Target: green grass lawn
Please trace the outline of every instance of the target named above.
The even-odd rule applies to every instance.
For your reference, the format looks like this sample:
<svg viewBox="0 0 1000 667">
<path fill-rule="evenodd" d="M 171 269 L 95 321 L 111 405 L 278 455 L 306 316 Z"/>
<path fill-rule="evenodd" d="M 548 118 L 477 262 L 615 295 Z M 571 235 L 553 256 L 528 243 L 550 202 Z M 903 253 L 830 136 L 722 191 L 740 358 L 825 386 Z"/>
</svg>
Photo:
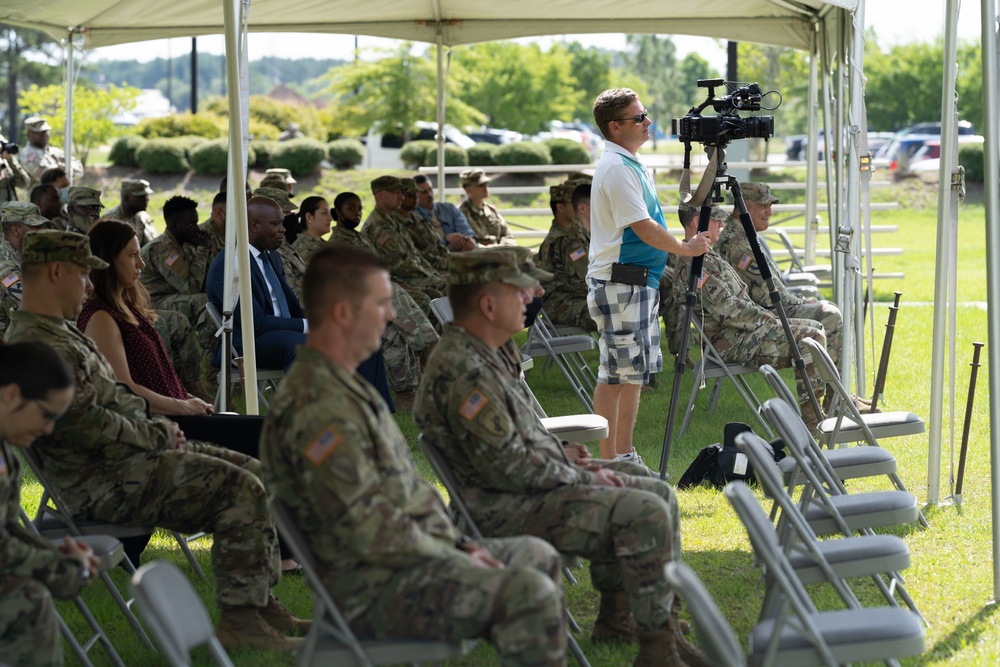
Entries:
<svg viewBox="0 0 1000 667">
<path fill-rule="evenodd" d="M 912 567 L 905 572 L 906 586 L 929 622 L 924 656 L 903 661 L 903 665 L 1000 665 L 1000 618 L 992 604 L 991 533 L 988 389 L 989 369 L 983 364 L 973 416 L 962 508 L 950 504 L 925 509 L 930 529 L 907 526 L 891 531 L 905 539 L 912 552 Z M 879 238 L 879 245 L 904 247 L 902 256 L 881 258 L 876 270 L 905 272 L 903 281 L 879 281 L 876 285 L 876 304 L 871 315 L 877 340 L 873 352 L 867 344 L 868 388 L 880 351 L 888 301 L 895 289 L 904 292 L 882 408 L 929 414 L 932 307 L 925 304 L 933 299 L 936 212 L 933 207 L 873 213 L 873 224 L 898 224 L 899 232 Z M 744 531 L 722 494 L 709 488 L 678 492 L 682 521 L 684 558 L 700 575 L 735 631 L 745 639 L 759 612 L 764 590 Z M 676 480 L 702 447 L 722 440 L 723 426 L 730 421 L 753 423 L 753 417 L 731 387 L 724 388 L 716 414 L 707 415 L 707 391 L 700 396 L 689 433 L 674 440 L 669 463 L 670 477 Z M 958 291 L 961 302 L 985 301 L 984 207 L 969 203 L 961 211 Z M 635 437 L 641 455 L 654 468 L 659 461 L 673 375 L 672 359 L 667 358 L 657 389 L 643 395 Z M 593 666 L 629 665 L 636 647 L 591 645 L 588 634 L 596 614 L 597 598 L 584 568 L 576 571 L 580 584 L 567 587 L 569 606 L 585 631 L 579 639 Z M 987 312 L 975 304 L 958 308 L 957 342 L 958 362 L 956 433 L 960 435 L 973 341 L 986 341 Z M 90 584 L 85 596 L 129 665 L 159 665 L 165 662 L 139 644 L 113 609 L 100 585 Z M 908 489 L 924 501 L 927 485 L 927 433 L 883 442 L 899 461 L 899 473 Z M 556 370 L 541 372 L 540 365 L 528 375 L 530 385 L 550 415 L 569 414 L 581 410 Z M 296 613 L 308 615 L 312 600 L 301 577 L 285 577 L 276 593 Z M 371 174 L 353 173 L 325 177 L 318 183 L 298 187 L 303 193 L 313 186 L 330 193 L 348 188 L 364 194 Z M 177 547 L 166 534 L 157 534 L 145 557 L 168 559 L 188 571 Z M 241 650 L 232 656 L 237 665 L 291 665 L 291 657 Z M 425 478 L 437 482 L 416 447 L 416 430 L 407 412 L 396 416 Z M 472 655 L 453 665 L 497 665 L 495 654 L 485 643 Z M 851 480 L 851 491 L 889 489 L 888 480 Z M 40 488 L 30 477 L 25 483 L 23 505 L 33 512 Z M 836 600 L 828 587 L 812 588 L 819 607 L 835 608 Z M 213 616 L 217 615 L 210 582 L 194 582 Z M 946 437 L 941 476 L 943 498 L 949 494 L 949 453 Z M 864 602 L 877 605 L 880 597 L 866 581 L 855 587 Z M 204 568 L 209 571 L 208 539 L 192 545 Z M 60 603 L 59 609 L 73 626 L 80 622 L 72 604 Z M 681 385 L 681 410 L 686 403 L 692 381 L 689 373 Z M 762 397 L 771 396 L 761 378 L 753 378 L 753 389 Z M 206 653 L 198 653 L 194 664 L 211 665 Z M 98 649 L 95 664 L 107 664 Z M 207 193 L 195 190 L 194 195 L 204 202 Z M 115 574 L 120 586 L 125 587 L 124 574 Z"/>
</svg>

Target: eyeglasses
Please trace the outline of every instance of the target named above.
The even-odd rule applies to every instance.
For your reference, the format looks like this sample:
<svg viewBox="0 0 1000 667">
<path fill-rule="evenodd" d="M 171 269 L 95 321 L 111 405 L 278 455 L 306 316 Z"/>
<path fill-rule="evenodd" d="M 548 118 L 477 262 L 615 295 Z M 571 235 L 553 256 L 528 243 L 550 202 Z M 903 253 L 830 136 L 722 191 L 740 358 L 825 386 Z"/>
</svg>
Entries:
<svg viewBox="0 0 1000 667">
<path fill-rule="evenodd" d="M 613 122 L 624 122 L 629 120 L 633 121 L 637 124 L 642 124 L 649 115 L 648 111 L 645 111 L 640 114 L 633 117 L 624 118 L 620 119 L 612 119 Z"/>
<path fill-rule="evenodd" d="M 42 401 L 36 399 L 32 401 L 39 409 L 44 419 L 49 422 L 54 422 L 59 419 L 62 415 L 61 413 L 57 413 L 50 410 L 45 406 L 40 402 Z"/>
</svg>

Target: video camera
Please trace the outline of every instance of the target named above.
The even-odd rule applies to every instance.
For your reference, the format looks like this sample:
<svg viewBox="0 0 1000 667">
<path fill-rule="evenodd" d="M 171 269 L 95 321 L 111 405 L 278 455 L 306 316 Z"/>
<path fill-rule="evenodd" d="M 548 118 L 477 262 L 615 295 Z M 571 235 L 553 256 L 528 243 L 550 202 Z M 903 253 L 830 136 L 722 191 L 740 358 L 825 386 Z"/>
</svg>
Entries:
<svg viewBox="0 0 1000 667">
<path fill-rule="evenodd" d="M 16 155 L 19 151 L 19 145 L 13 142 L 8 142 L 0 137 L 0 153 L 7 153 L 11 155 Z"/>
<path fill-rule="evenodd" d="M 738 82 L 727 82 L 720 78 L 698 80 L 697 87 L 710 89 L 706 101 L 692 109 L 682 118 L 672 119 L 672 133 L 685 144 L 700 143 L 711 146 L 723 146 L 734 139 L 762 138 L 766 140 L 774 135 L 774 120 L 772 116 L 755 116 L 744 118 L 737 116 L 737 111 L 758 111 L 762 109 L 772 110 L 780 106 L 781 100 L 780 92 L 774 90 L 763 93 L 757 83 L 740 86 Z M 771 94 L 778 95 L 778 103 L 772 107 L 762 107 L 761 102 L 764 97 Z M 715 88 L 722 86 L 733 91 L 724 97 L 715 97 Z M 701 112 L 711 105 L 718 115 L 702 117 Z"/>
</svg>

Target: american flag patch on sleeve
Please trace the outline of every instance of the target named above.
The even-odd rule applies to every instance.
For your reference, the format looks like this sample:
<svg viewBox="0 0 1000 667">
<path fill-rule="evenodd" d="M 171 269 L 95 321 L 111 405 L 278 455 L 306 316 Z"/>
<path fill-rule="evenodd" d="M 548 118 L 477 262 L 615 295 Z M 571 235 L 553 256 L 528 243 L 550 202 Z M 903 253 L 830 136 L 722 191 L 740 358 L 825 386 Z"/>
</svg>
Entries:
<svg viewBox="0 0 1000 667">
<path fill-rule="evenodd" d="M 709 274 L 703 272 L 699 278 L 697 282 L 697 288 L 700 289 L 708 279 L 710 277 Z"/>
<path fill-rule="evenodd" d="M 382 246 L 391 239 L 391 234 L 388 232 L 383 232 L 377 239 L 377 245 Z"/>
<path fill-rule="evenodd" d="M 175 263 L 180 256 L 176 253 L 171 253 L 165 261 L 165 264 L 169 267 Z"/>
<path fill-rule="evenodd" d="M 569 254 L 569 256 L 572 261 L 576 261 L 580 259 L 586 255 L 586 250 L 581 247 L 574 251 Z"/>
<path fill-rule="evenodd" d="M 318 435 L 306 449 L 304 453 L 306 458 L 315 465 L 319 466 L 342 444 L 343 440 L 340 434 L 333 430 L 327 429 Z"/>
<path fill-rule="evenodd" d="M 486 396 L 477 389 L 472 392 L 466 399 L 459 408 L 458 413 L 469 421 L 473 420 L 478 413 L 486 406 L 489 400 Z"/>
<path fill-rule="evenodd" d="M 747 254 L 744 254 L 738 263 L 738 269 L 745 270 L 749 267 L 753 260 L 751 256 Z"/>
<path fill-rule="evenodd" d="M 5 288 L 9 288 L 20 280 L 20 277 L 17 272 L 12 272 L 2 280 L 2 283 Z"/>
</svg>

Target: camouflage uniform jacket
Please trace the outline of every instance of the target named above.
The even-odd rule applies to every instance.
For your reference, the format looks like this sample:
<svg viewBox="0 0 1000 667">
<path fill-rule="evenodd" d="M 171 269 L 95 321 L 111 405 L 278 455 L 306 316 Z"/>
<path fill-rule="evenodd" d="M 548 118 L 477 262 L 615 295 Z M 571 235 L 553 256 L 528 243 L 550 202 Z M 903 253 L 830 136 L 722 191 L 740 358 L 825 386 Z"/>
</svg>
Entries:
<svg viewBox="0 0 1000 667">
<path fill-rule="evenodd" d="M 28 340 L 43 342 L 54 348 L 75 373 L 75 395 L 67 413 L 57 421 L 52 435 L 38 439 L 33 446 L 39 456 L 52 483 L 62 491 L 71 511 L 78 512 L 83 508 L 104 509 L 100 514 L 117 515 L 123 507 L 125 488 L 139 485 L 149 466 L 144 457 L 166 450 L 172 443 L 172 423 L 164 418 L 150 418 L 147 401 L 118 381 L 111 366 L 92 341 L 66 320 L 18 310 L 13 316 L 7 337 L 9 342 Z"/>
<path fill-rule="evenodd" d="M 143 247 L 159 235 L 154 227 L 152 217 L 145 211 L 140 211 L 130 217 L 126 216 L 120 204 L 108 210 L 101 216 L 100 220 L 104 220 L 113 219 L 128 223 L 135 229 L 141 247 Z"/>
<path fill-rule="evenodd" d="M 16 188 L 26 189 L 30 182 L 31 178 L 24 168 L 16 158 L 12 157 L 8 160 L 0 158 L 0 203 L 14 200 L 16 197 Z M 25 195 L 30 194 L 25 191 Z"/>
<path fill-rule="evenodd" d="M 457 325 L 446 323 L 442 337 L 427 363 L 417 396 L 413 416 L 423 434 L 439 447 L 452 466 L 465 500 L 479 511 L 502 504 L 504 496 L 542 493 L 560 487 L 594 483 L 593 474 L 569 462 L 560 441 L 546 431 L 533 409 L 530 395 L 523 385 L 513 378 L 511 366 L 499 351 L 492 349 L 481 340 Z"/>
<path fill-rule="evenodd" d="M 213 220 L 210 218 L 198 225 L 199 230 L 206 234 L 210 238 L 210 242 L 208 256 L 210 265 L 212 260 L 225 248 L 225 236 L 217 229 Z"/>
<path fill-rule="evenodd" d="M 61 167 L 70 169 L 66 162 L 65 153 L 62 149 L 49 145 L 42 149 L 29 144 L 22 147 L 18 155 L 18 159 L 31 178 L 32 186 L 36 185 L 41 174 L 49 168 Z M 73 181 L 77 183 L 83 175 L 82 164 L 74 157 L 71 167 L 73 171 Z"/>
<path fill-rule="evenodd" d="M 373 244 L 363 235 L 355 229 L 349 229 L 345 227 L 335 226 L 332 229 L 328 239 L 328 243 L 333 244 L 342 244 L 365 249 L 374 253 L 377 252 Z"/>
<path fill-rule="evenodd" d="M 393 277 L 402 281 L 425 281 L 430 279 L 444 283 L 444 277 L 429 264 L 418 251 L 398 218 L 392 215 L 388 215 L 376 208 L 370 213 L 361 230 L 361 235 L 367 239 L 381 259 L 389 264 Z"/>
<path fill-rule="evenodd" d="M 569 294 L 586 296 L 588 291 L 586 280 L 590 235 L 582 225 L 574 222 L 564 229 L 554 222 L 538 251 L 539 267 L 553 274 L 554 278 L 544 283 L 546 301 L 550 295 Z"/>
<path fill-rule="evenodd" d="M 321 566 L 320 571 L 325 584 L 350 621 L 364 613 L 382 587 L 394 574 L 433 559 L 460 559 L 465 557 L 455 546 L 460 536 L 435 489 L 420 477 L 405 439 L 383 399 L 373 387 L 310 347 L 302 347 L 271 405 L 261 437 L 260 450 L 265 484 L 288 504 Z"/>
<path fill-rule="evenodd" d="M 15 447 L 0 439 L 0 581 L 14 577 L 34 579 L 44 584 L 56 597 L 69 598 L 76 594 L 82 585 L 80 561 L 74 557 L 63 555 L 49 541 L 39 538 L 22 526 L 19 515 L 21 478 L 20 461 L 15 452 Z"/>
<path fill-rule="evenodd" d="M 146 266 L 141 275 L 141 283 L 145 286 L 154 302 L 159 298 L 179 294 L 197 294 L 205 292 L 205 280 L 210 259 L 208 247 L 185 243 L 179 243 L 169 230 L 146 245 L 140 251 Z"/>
<path fill-rule="evenodd" d="M 695 306 L 696 315 L 703 316 L 704 332 L 721 355 L 730 362 L 743 362 L 750 360 L 760 347 L 763 333 L 772 327 L 780 326 L 777 316 L 754 303 L 749 297 L 748 290 L 733 267 L 712 250 L 704 255 L 703 271 L 695 286 L 699 294 Z M 675 304 L 684 304 L 686 295 L 691 257 L 679 256 L 672 287 L 673 300 Z M 683 317 L 677 317 L 678 326 Z"/>
<path fill-rule="evenodd" d="M 442 240 L 433 227 L 433 223 L 415 212 L 400 213 L 404 228 L 410 237 L 414 245 L 433 268 L 446 273 L 448 269 L 448 258 L 451 252 L 442 244 Z"/>
<path fill-rule="evenodd" d="M 305 264 L 308 264 L 309 259 L 318 251 L 328 245 L 326 241 L 312 237 L 306 234 L 299 234 L 292 246 Z"/>
<path fill-rule="evenodd" d="M 479 209 L 475 208 L 467 198 L 458 208 L 466 217 L 475 234 L 480 245 L 516 245 L 516 242 L 512 236 L 507 223 L 496 207 L 489 203 L 484 202 L 483 207 Z"/>
<path fill-rule="evenodd" d="M 737 271 L 742 281 L 747 285 L 750 298 L 760 306 L 771 309 L 772 305 L 767 285 L 762 276 L 754 257 L 750 243 L 745 234 L 741 223 L 730 216 L 726 220 L 718 241 L 712 248 Z M 801 297 L 788 290 L 782 279 L 782 272 L 765 251 L 764 256 L 770 268 L 781 303 L 785 306 L 801 305 L 815 301 Z"/>
<path fill-rule="evenodd" d="M 293 245 L 287 242 L 283 242 L 278 248 L 276 252 L 281 259 L 285 274 L 285 280 L 296 296 L 301 304 L 303 298 L 302 293 L 302 285 L 306 267 L 306 264 Z"/>
<path fill-rule="evenodd" d="M 10 323 L 12 313 L 19 308 L 22 298 L 22 288 L 20 264 L 20 255 L 5 238 L 0 238 L 0 338 L 2 338 Z"/>
</svg>

